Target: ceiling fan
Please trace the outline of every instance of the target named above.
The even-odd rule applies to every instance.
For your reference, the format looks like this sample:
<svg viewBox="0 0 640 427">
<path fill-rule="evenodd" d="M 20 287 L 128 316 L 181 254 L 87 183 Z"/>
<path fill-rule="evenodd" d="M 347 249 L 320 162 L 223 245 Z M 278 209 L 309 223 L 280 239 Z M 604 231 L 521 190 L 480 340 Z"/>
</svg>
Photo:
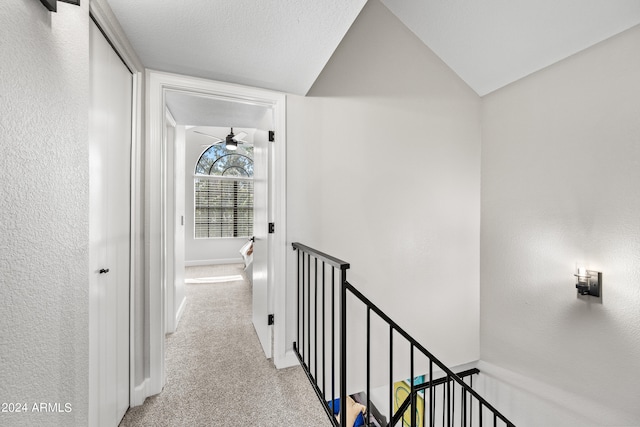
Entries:
<svg viewBox="0 0 640 427">
<path fill-rule="evenodd" d="M 225 148 L 229 150 L 237 150 L 239 144 L 246 143 L 248 142 L 241 139 L 247 136 L 247 132 L 241 132 L 236 135 L 233 131 L 233 128 L 231 128 L 230 133 L 223 139 L 217 137 L 206 133 L 194 130 L 193 132 L 218 140 L 213 145 L 223 142 L 225 142 Z"/>
</svg>

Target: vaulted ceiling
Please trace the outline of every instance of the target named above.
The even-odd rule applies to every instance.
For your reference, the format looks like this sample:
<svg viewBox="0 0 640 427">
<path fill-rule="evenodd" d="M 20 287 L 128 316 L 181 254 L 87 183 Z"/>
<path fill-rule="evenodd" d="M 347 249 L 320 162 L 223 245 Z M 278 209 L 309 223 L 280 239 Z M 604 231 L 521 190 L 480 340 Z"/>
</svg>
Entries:
<svg viewBox="0 0 640 427">
<path fill-rule="evenodd" d="M 304 95 L 309 90 L 367 0 L 280 0 L 276 1 L 226 0 L 153 1 L 107 0 L 139 56 L 148 68 Z M 480 95 L 484 95 L 556 62 L 640 23 L 640 0 L 368 0 L 380 1 Z"/>
</svg>

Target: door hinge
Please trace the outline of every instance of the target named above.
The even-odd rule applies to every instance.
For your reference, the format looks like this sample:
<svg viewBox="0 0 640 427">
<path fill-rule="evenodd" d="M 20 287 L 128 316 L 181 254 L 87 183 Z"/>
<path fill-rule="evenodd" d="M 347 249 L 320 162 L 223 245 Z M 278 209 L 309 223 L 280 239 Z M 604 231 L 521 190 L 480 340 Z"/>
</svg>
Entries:
<svg viewBox="0 0 640 427">
<path fill-rule="evenodd" d="M 275 233 L 275 223 L 271 222 L 268 225 L 268 233 L 271 234 Z"/>
<path fill-rule="evenodd" d="M 269 130 L 268 135 L 269 142 L 274 142 L 275 140 L 275 133 L 274 131 L 270 131 Z"/>
<path fill-rule="evenodd" d="M 273 325 L 274 323 L 274 314 L 269 314 L 268 317 L 268 325 Z"/>
</svg>

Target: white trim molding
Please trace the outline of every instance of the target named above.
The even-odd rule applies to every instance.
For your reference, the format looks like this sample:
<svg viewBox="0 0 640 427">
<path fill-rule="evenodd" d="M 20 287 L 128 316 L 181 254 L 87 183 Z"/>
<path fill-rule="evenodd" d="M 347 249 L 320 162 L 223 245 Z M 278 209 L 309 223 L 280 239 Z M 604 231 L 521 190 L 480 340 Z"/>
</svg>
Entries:
<svg viewBox="0 0 640 427">
<path fill-rule="evenodd" d="M 177 327 L 186 307 L 187 301 L 186 295 L 182 300 L 178 309 L 175 315 L 175 323 L 176 327 Z"/>
<path fill-rule="evenodd" d="M 279 363 L 277 366 L 278 369 L 281 369 L 300 365 L 300 363 L 296 355 L 293 350 L 289 350 L 279 359 Z"/>
<path fill-rule="evenodd" d="M 273 262 L 269 277 L 269 291 L 274 299 L 274 316 L 279 319 L 274 326 L 274 363 L 279 368 L 291 362 L 286 353 L 285 331 L 286 223 L 286 95 L 277 92 L 162 72 L 147 70 L 146 79 L 146 121 L 145 170 L 147 227 L 146 231 L 148 288 L 149 305 L 150 361 L 149 395 L 159 393 L 165 384 L 164 347 L 164 303 L 165 287 L 174 282 L 170 278 L 164 277 L 166 271 L 164 267 L 168 256 L 165 245 L 164 217 L 167 209 L 164 166 L 166 153 L 162 150 L 165 110 L 165 96 L 168 91 L 173 91 L 220 100 L 262 106 L 273 109 L 274 117 L 274 128 L 277 144 L 275 163 L 273 170 L 274 190 L 271 202 L 274 210 L 274 221 L 278 224 L 274 236 Z"/>
<path fill-rule="evenodd" d="M 215 259 L 193 260 L 189 261 L 185 261 L 185 266 L 189 267 L 194 266 L 218 265 L 235 264 L 242 264 L 245 262 L 241 256 L 236 258 Z"/>
<path fill-rule="evenodd" d="M 90 0 L 90 14 L 96 22 L 123 61 L 132 72 L 142 75 L 145 69 L 141 61 L 129 41 L 106 0 Z"/>
<path fill-rule="evenodd" d="M 149 396 L 147 391 L 148 383 L 148 379 L 144 379 L 140 385 L 134 387 L 132 393 L 130 397 L 130 406 L 138 406 L 143 404 L 147 396 Z"/>
<path fill-rule="evenodd" d="M 629 414 L 624 414 L 619 411 L 606 407 L 600 403 L 577 394 L 540 381 L 495 365 L 485 361 L 479 360 L 476 365 L 482 374 L 492 378 L 516 390 L 520 390 L 528 395 L 528 399 L 537 400 L 559 406 L 565 411 L 594 422 L 598 425 L 627 425 L 634 417 Z"/>
</svg>

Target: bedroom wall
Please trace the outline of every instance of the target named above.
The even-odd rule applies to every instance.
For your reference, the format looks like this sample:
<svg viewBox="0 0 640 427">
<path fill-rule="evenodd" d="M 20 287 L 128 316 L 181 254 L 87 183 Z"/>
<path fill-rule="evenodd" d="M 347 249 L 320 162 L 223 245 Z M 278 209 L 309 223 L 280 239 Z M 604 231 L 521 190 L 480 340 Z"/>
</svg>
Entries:
<svg viewBox="0 0 640 427">
<path fill-rule="evenodd" d="M 23 402 L 28 404 L 28 413 L 0 413 L 0 425 L 23 425 L 80 426 L 88 424 L 89 306 L 88 302 L 89 264 L 88 249 L 89 227 L 88 115 L 89 101 L 89 25 L 88 2 L 83 2 L 80 7 L 58 2 L 58 13 L 49 13 L 39 1 L 5 0 L 0 3 L 0 57 L 0 146 L 2 153 L 0 157 L 0 276 L 2 295 L 0 299 L 0 359 L 2 363 L 0 402 Z M 34 402 L 59 403 L 63 412 L 47 413 L 31 412 Z M 64 412 L 66 403 L 71 404 L 71 412 Z"/>
<path fill-rule="evenodd" d="M 478 359 L 479 353 L 479 328 L 480 98 L 384 6 L 378 0 L 368 2 L 306 97 L 288 96 L 287 107 L 288 240 L 301 242 L 350 262 L 349 281 L 448 364 L 455 365 Z M 295 269 L 290 267 L 287 285 L 288 307 L 295 307 Z M 288 312 L 288 343 L 296 340 L 294 308 Z M 295 266 L 295 254 L 292 250 L 287 265 Z"/>
<path fill-rule="evenodd" d="M 583 415 L 596 425 L 640 425 L 640 409 L 637 404 L 640 366 L 640 274 L 637 266 L 640 255 L 640 191 L 640 54 L 640 27 L 636 27 L 483 98 L 481 281 L 481 359 L 534 381 L 546 384 L 565 393 L 542 396 Z M 576 296 L 574 270 L 578 261 L 603 272 L 603 297 L 601 302 Z"/>
</svg>

